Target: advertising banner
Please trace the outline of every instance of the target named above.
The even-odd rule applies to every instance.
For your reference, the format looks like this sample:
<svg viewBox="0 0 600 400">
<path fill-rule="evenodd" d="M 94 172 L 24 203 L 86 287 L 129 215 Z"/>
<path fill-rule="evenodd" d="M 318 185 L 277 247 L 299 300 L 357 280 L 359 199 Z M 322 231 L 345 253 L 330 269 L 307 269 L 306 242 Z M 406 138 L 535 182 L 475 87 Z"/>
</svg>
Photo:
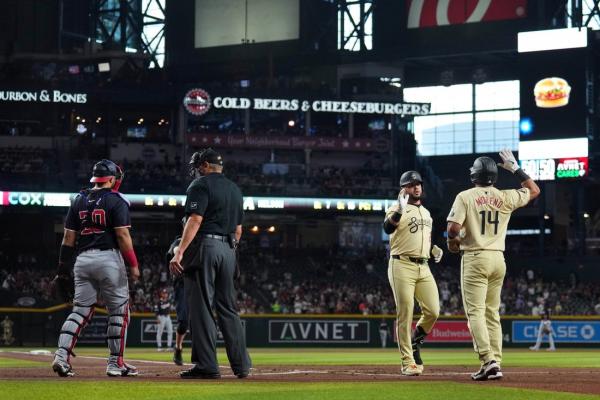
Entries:
<svg viewBox="0 0 600 400">
<path fill-rule="evenodd" d="M 370 336 L 369 321 L 347 320 L 269 320 L 269 343 L 361 343 L 368 344 L 370 341 Z"/>
<path fill-rule="evenodd" d="M 517 19 L 526 17 L 527 0 L 448 0 L 444 1 L 432 0 L 410 0 L 406 2 L 408 18 L 407 23 L 407 28 L 419 28 L 482 22 Z"/>
<path fill-rule="evenodd" d="M 140 342 L 143 344 L 156 344 L 157 323 L 156 319 L 140 319 Z M 217 327 L 217 343 L 222 344 L 223 342 L 223 336 L 218 326 Z M 176 320 L 172 318 L 173 330 L 173 344 L 175 339 L 175 334 L 178 325 Z M 162 340 L 163 344 L 166 343 L 167 333 L 166 328 L 162 335 Z M 186 338 L 184 339 L 184 343 L 191 343 L 191 335 L 186 335 Z M 246 321 L 241 319 L 242 326 L 245 332 L 246 328 Z"/>
<path fill-rule="evenodd" d="M 303 149 L 324 150 L 343 151 L 384 152 L 389 150 L 390 142 L 386 139 L 357 139 L 341 138 L 319 137 L 295 136 L 265 136 L 243 135 L 213 134 L 188 134 L 188 143 L 194 146 L 266 149 L 276 148 L 279 149 Z"/>
<path fill-rule="evenodd" d="M 469 331 L 466 320 L 450 321 L 446 321 L 438 320 L 427 337 L 427 342 L 429 343 L 433 342 L 440 343 L 470 343 L 473 341 Z M 394 342 L 397 342 L 397 337 L 394 329 Z M 416 326 L 416 322 L 413 322 L 412 326 L 412 330 L 414 330 Z"/>
<path fill-rule="evenodd" d="M 108 315 L 95 315 L 85 328 L 82 333 L 78 340 L 78 343 L 93 344 L 105 344 L 108 325 Z"/>
<path fill-rule="evenodd" d="M 558 343 L 600 343 L 600 321 L 556 321 L 555 319 L 552 323 L 555 335 L 554 340 Z M 513 343 L 535 343 L 538 333 L 540 321 L 512 321 L 512 333 Z"/>
</svg>

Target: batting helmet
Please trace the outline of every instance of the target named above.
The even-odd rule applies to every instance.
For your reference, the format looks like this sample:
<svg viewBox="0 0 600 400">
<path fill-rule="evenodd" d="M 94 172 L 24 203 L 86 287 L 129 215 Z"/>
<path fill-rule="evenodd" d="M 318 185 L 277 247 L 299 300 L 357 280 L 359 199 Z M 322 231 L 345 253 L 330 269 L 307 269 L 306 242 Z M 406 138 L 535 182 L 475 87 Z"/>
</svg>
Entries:
<svg viewBox="0 0 600 400">
<path fill-rule="evenodd" d="M 118 191 L 124 177 L 124 174 L 121 168 L 111 160 L 103 159 L 94 165 L 92 173 L 92 177 L 90 180 L 91 183 L 101 183 L 108 182 L 113 176 L 115 179 L 115 183 L 113 187 L 114 190 Z"/>
<path fill-rule="evenodd" d="M 196 169 L 199 168 L 202 163 L 207 162 L 210 164 L 213 164 L 223 166 L 223 161 L 222 156 L 217 152 L 211 148 L 208 148 L 200 152 L 195 152 L 192 156 L 190 160 L 189 165 L 190 174 L 192 177 L 195 176 Z"/>
<path fill-rule="evenodd" d="M 479 157 L 474 161 L 473 165 L 470 169 L 470 176 L 472 183 L 487 186 L 493 185 L 497 180 L 498 174 L 498 170 L 496 162 L 492 158 L 488 157 Z"/>
<path fill-rule="evenodd" d="M 412 171 L 407 171 L 402 174 L 399 183 L 401 187 L 417 182 L 422 184 L 423 182 L 421 175 L 416 171 L 410 170 Z"/>
</svg>

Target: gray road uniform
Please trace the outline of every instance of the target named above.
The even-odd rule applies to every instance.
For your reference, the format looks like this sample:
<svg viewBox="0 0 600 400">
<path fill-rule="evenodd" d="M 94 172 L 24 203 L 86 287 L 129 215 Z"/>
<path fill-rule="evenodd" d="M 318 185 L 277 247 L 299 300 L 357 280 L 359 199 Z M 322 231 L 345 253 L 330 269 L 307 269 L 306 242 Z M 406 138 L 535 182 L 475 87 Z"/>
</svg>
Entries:
<svg viewBox="0 0 600 400">
<path fill-rule="evenodd" d="M 187 215 L 196 214 L 203 217 L 198 233 L 184 253 L 182 263 L 184 270 L 184 283 L 186 300 L 192 338 L 192 361 L 195 365 L 195 370 L 203 374 L 220 374 L 216 356 L 217 322 L 223 335 L 228 358 L 234 374 L 239 375 L 247 374 L 251 366 L 251 361 L 246 348 L 245 334 L 237 311 L 234 278 L 236 263 L 234 245 L 232 240 L 236 227 L 242 223 L 243 209 L 243 201 L 241 192 L 237 185 L 219 173 L 212 173 L 196 179 L 188 187 L 185 210 Z M 216 312 L 217 320 L 213 315 L 213 308 Z"/>
<path fill-rule="evenodd" d="M 74 267 L 75 292 L 72 311 L 62 326 L 59 339 L 59 347 L 55 354 L 57 358 L 69 362 L 79 335 L 92 318 L 95 304 L 100 294 L 109 314 L 107 340 L 110 354 L 108 363 L 124 367 L 123 357 L 129 320 L 129 295 L 126 268 L 120 252 L 114 229 L 131 226 L 129 207 L 129 203 L 120 193 L 106 189 L 89 189 L 81 192 L 73 201 L 66 218 L 65 229 L 79 233 L 76 248 L 77 255 Z"/>
</svg>

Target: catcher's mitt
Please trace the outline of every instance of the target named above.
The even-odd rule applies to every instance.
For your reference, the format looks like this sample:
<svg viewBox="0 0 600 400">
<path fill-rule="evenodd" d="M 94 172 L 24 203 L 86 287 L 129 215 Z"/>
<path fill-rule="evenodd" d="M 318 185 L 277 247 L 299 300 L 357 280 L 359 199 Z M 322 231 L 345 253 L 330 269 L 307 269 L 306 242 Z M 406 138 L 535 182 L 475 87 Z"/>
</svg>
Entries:
<svg viewBox="0 0 600 400">
<path fill-rule="evenodd" d="M 72 276 L 68 275 L 56 275 L 54 279 L 51 281 L 51 285 L 53 296 L 57 299 L 61 301 L 68 302 L 72 302 L 74 295 L 74 280 Z"/>
</svg>

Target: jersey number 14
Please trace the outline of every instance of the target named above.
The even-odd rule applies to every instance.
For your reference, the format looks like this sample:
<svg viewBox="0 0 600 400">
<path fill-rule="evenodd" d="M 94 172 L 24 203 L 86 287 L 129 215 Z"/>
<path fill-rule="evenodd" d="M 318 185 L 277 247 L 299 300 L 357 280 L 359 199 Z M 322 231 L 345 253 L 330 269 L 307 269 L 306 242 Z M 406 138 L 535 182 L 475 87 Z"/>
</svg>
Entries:
<svg viewBox="0 0 600 400">
<path fill-rule="evenodd" d="M 486 235 L 486 225 L 494 225 L 493 232 L 495 236 L 498 232 L 499 218 L 499 211 L 491 212 L 493 211 L 484 211 L 486 210 L 478 212 L 481 216 L 481 235 Z M 491 218 L 494 212 L 494 219 Z"/>
</svg>

